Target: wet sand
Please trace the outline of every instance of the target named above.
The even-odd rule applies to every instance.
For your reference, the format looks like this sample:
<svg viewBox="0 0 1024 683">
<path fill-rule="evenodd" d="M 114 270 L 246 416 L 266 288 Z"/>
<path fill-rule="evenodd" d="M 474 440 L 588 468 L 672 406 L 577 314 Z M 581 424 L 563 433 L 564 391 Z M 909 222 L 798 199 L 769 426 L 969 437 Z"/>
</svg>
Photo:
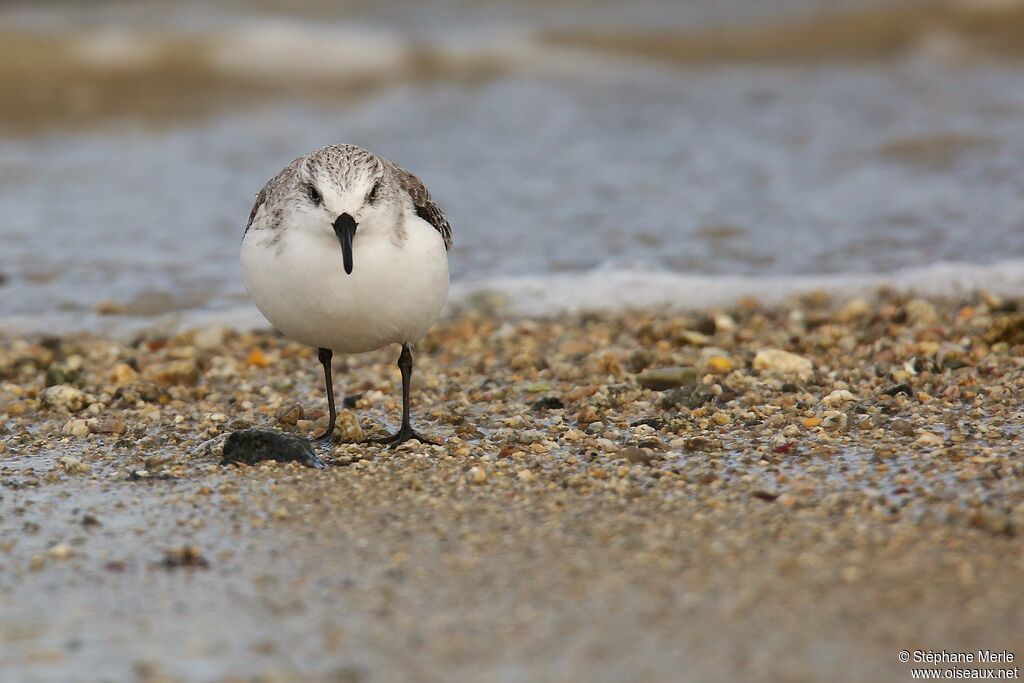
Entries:
<svg viewBox="0 0 1024 683">
<path fill-rule="evenodd" d="M 1020 538 L 1024 523 L 1021 392 L 1024 388 L 1024 317 L 1015 302 L 980 295 L 953 302 L 886 296 L 837 304 L 817 295 L 768 309 L 747 300 L 728 310 L 681 314 L 647 312 L 515 321 L 468 309 L 436 328 L 419 347 L 413 407 L 421 430 L 446 440 L 441 448 L 409 443 L 395 451 L 343 442 L 324 452 L 325 471 L 272 462 L 250 467 L 219 464 L 224 435 L 253 425 L 305 436 L 324 423 L 321 381 L 313 353 L 269 333 L 206 329 L 169 338 L 141 337 L 131 343 L 88 337 L 0 339 L 0 677 L 5 680 L 276 681 L 720 681 L 905 680 L 910 669 L 896 658 L 901 649 L 1024 651 Z M 349 410 L 339 418 L 338 441 L 395 428 L 400 409 L 396 354 L 388 350 L 337 362 L 336 382 Z"/>
</svg>

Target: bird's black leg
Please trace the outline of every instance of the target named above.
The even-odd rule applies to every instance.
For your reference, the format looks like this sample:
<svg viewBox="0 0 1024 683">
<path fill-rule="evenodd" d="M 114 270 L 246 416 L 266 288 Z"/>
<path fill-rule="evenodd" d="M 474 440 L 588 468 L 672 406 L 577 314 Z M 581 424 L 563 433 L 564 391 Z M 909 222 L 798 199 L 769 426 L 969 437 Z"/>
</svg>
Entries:
<svg viewBox="0 0 1024 683">
<path fill-rule="evenodd" d="M 366 440 L 366 442 L 386 444 L 393 447 L 414 439 L 426 444 L 439 445 L 439 444 L 418 434 L 411 426 L 410 389 L 413 362 L 411 350 L 408 344 L 403 344 L 398 364 L 402 377 L 402 389 L 403 407 L 402 424 L 398 432 L 391 436 Z"/>
<path fill-rule="evenodd" d="M 332 378 L 332 362 L 333 354 L 332 350 L 323 348 L 318 348 L 318 357 L 323 367 L 328 405 L 328 424 L 325 432 L 313 438 L 330 443 L 332 438 L 337 416 L 335 405 Z"/>
</svg>

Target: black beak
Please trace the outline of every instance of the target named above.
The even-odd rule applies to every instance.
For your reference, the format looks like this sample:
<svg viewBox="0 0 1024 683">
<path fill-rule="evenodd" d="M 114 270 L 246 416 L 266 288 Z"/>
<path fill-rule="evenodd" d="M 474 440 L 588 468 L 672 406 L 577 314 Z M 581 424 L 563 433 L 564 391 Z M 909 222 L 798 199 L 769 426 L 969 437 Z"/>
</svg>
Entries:
<svg viewBox="0 0 1024 683">
<path fill-rule="evenodd" d="M 353 239 L 357 228 L 357 224 L 351 215 L 343 212 L 334 222 L 333 227 L 340 243 L 343 255 L 343 263 L 346 274 L 351 274 L 353 270 Z"/>
</svg>

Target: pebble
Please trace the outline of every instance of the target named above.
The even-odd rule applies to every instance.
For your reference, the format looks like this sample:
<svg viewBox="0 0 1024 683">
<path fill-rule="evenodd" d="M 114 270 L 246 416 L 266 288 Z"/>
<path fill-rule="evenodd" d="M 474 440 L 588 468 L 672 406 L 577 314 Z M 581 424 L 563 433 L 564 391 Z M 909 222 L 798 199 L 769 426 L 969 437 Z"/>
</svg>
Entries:
<svg viewBox="0 0 1024 683">
<path fill-rule="evenodd" d="M 82 391 L 72 386 L 62 384 L 49 387 L 44 390 L 42 397 L 43 403 L 52 408 L 73 413 L 81 411 L 89 405 L 92 401 L 90 397 Z"/>
<path fill-rule="evenodd" d="M 299 420 L 305 420 L 305 413 L 301 403 L 289 403 L 278 410 L 276 416 L 277 422 L 282 425 L 291 426 L 296 425 Z"/>
<path fill-rule="evenodd" d="M 356 416 L 353 412 L 347 410 L 343 410 L 338 413 L 335 423 L 334 437 L 336 441 L 343 443 L 355 443 L 363 440 L 363 432 Z"/>
<path fill-rule="evenodd" d="M 938 322 L 939 318 L 938 311 L 933 303 L 920 299 L 913 299 L 906 304 L 904 308 L 907 316 L 907 320 L 911 325 L 922 326 L 933 325 Z"/>
<path fill-rule="evenodd" d="M 695 384 L 697 377 L 697 368 L 686 366 L 671 367 L 645 370 L 636 376 L 637 382 L 646 389 L 662 391 Z"/>
<path fill-rule="evenodd" d="M 94 429 L 95 432 L 101 434 L 107 434 L 120 435 L 126 433 L 127 429 L 127 425 L 123 420 L 116 418 L 105 418 L 98 422 Z"/>
<path fill-rule="evenodd" d="M 468 476 L 471 482 L 477 484 L 482 484 L 486 482 L 488 478 L 486 470 L 478 466 L 474 466 L 469 469 Z"/>
<path fill-rule="evenodd" d="M 54 545 L 48 550 L 48 554 L 55 559 L 62 560 L 69 558 L 72 554 L 72 549 L 69 544 L 61 542 Z"/>
<path fill-rule="evenodd" d="M 712 372 L 719 374 L 726 374 L 732 371 L 735 367 L 733 361 L 725 356 L 715 355 L 707 358 L 706 363 L 706 367 Z"/>
<path fill-rule="evenodd" d="M 67 456 L 63 456 L 58 460 L 58 464 L 69 474 L 78 474 L 88 472 L 90 468 L 88 464 L 84 463 L 77 457 L 69 455 Z"/>
<path fill-rule="evenodd" d="M 197 384 L 200 374 L 199 368 L 194 359 L 182 359 L 163 363 L 157 363 L 146 367 L 143 373 L 146 378 L 159 384 L 170 386 L 179 385 L 189 386 Z"/>
<path fill-rule="evenodd" d="M 618 451 L 610 456 L 614 459 L 619 460 L 626 460 L 632 463 L 649 464 L 654 460 L 654 452 L 650 449 L 641 448 L 634 446 L 629 446 Z"/>
<path fill-rule="evenodd" d="M 786 375 L 795 375 L 801 378 L 808 378 L 813 372 L 813 364 L 811 360 L 799 355 L 779 349 L 764 349 L 757 352 L 751 366 L 756 370 L 774 372 Z"/>
<path fill-rule="evenodd" d="M 847 402 L 852 402 L 856 400 L 854 395 L 849 390 L 843 389 L 838 389 L 833 391 L 823 399 L 823 403 L 829 406 L 840 405 Z"/>
<path fill-rule="evenodd" d="M 196 331 L 193 336 L 193 342 L 196 347 L 203 350 L 214 351 L 223 347 L 228 330 L 221 326 L 211 326 Z"/>
<path fill-rule="evenodd" d="M 126 386 L 138 380 L 138 374 L 132 367 L 125 363 L 117 363 L 113 368 L 111 372 L 111 381 L 118 386 Z"/>
<path fill-rule="evenodd" d="M 67 421 L 63 426 L 62 433 L 77 437 L 83 437 L 89 435 L 91 432 L 90 426 L 87 420 L 81 419 L 74 419 Z"/>
</svg>

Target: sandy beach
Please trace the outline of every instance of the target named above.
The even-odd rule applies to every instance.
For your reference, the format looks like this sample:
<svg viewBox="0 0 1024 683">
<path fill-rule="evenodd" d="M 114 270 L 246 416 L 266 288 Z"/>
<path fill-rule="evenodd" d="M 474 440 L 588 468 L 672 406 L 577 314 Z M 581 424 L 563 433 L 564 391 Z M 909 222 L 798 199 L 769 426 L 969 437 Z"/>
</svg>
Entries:
<svg viewBox="0 0 1024 683">
<path fill-rule="evenodd" d="M 345 405 L 323 470 L 273 462 L 250 466 L 220 464 L 225 435 L 252 426 L 306 437 L 325 422 L 319 369 L 311 351 L 270 333 L 215 328 L 123 341 L 88 336 L 3 338 L 0 352 L 0 679 L 15 681 L 815 681 L 910 680 L 900 650 L 1007 650 L 1024 655 L 1021 534 L 1024 524 L 1021 393 L 1024 388 L 1024 317 L 1017 302 L 981 294 L 949 301 L 882 293 L 877 298 L 840 301 L 813 295 L 770 308 L 748 299 L 726 309 L 679 314 L 659 311 L 511 320 L 468 308 L 435 328 L 419 346 L 413 408 L 421 430 L 445 441 L 443 447 L 409 443 L 394 451 L 346 442 L 397 426 L 400 381 L 391 349 L 338 361 L 335 380 Z"/>
</svg>

